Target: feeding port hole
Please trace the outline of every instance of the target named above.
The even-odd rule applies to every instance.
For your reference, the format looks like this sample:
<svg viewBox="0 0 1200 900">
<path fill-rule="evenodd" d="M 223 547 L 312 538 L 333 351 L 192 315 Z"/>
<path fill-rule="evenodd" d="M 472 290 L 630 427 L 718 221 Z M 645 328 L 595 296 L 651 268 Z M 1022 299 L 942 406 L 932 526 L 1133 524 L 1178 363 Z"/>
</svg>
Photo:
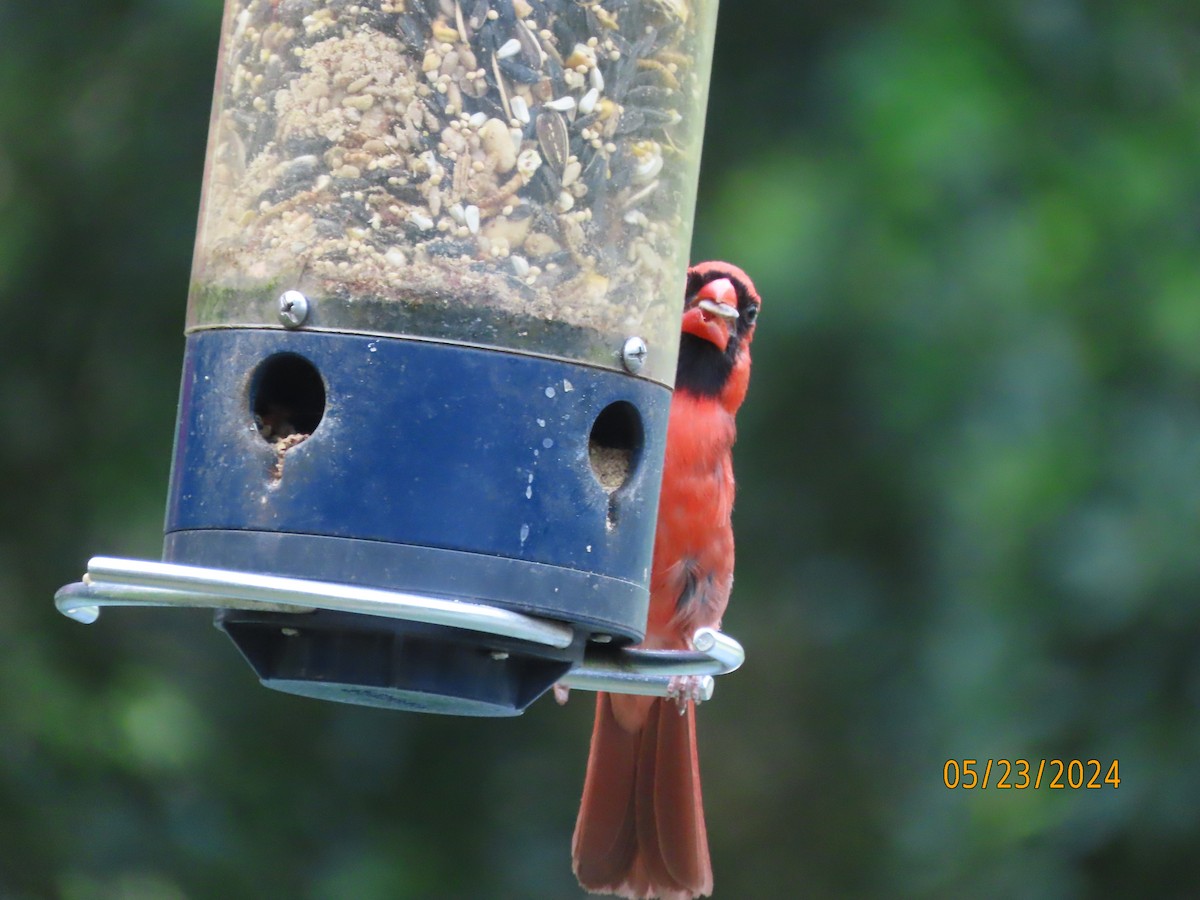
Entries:
<svg viewBox="0 0 1200 900">
<path fill-rule="evenodd" d="M 640 415 L 632 404 L 626 401 L 619 401 L 609 405 L 602 410 L 593 424 L 589 437 L 589 459 L 594 476 L 603 488 L 610 496 L 629 480 L 643 445 L 644 433 Z"/>
<path fill-rule="evenodd" d="M 272 475 L 277 479 L 282 476 L 283 454 L 310 436 L 316 429 L 324 415 L 326 400 L 324 381 L 316 367 L 308 360 L 298 354 L 282 353 L 270 356 L 257 367 L 250 380 L 249 399 L 254 422 L 258 433 L 276 449 L 278 456 Z"/>
</svg>

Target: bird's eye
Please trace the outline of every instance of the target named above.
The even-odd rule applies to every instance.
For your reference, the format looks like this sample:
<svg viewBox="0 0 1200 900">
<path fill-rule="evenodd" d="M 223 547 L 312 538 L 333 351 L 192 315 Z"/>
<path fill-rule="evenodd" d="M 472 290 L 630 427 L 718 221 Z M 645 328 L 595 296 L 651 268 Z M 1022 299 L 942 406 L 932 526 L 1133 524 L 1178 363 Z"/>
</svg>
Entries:
<svg viewBox="0 0 1200 900">
<path fill-rule="evenodd" d="M 754 324 L 760 308 L 756 305 L 752 305 L 747 307 L 743 314 L 744 317 L 747 324 Z"/>
</svg>

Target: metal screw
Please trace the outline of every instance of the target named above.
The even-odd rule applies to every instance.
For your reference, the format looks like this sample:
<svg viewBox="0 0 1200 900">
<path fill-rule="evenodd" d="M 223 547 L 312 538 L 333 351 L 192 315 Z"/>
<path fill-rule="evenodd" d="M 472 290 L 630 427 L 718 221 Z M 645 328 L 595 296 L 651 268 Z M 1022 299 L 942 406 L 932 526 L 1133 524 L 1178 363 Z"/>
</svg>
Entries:
<svg viewBox="0 0 1200 900">
<path fill-rule="evenodd" d="M 640 336 L 630 336 L 624 343 L 621 356 L 624 367 L 631 373 L 638 373 L 643 368 L 648 351 L 645 341 Z"/>
<path fill-rule="evenodd" d="M 309 301 L 304 294 L 296 290 L 289 290 L 281 294 L 278 300 L 278 313 L 280 321 L 286 328 L 297 328 L 306 320 L 309 310 Z"/>
</svg>

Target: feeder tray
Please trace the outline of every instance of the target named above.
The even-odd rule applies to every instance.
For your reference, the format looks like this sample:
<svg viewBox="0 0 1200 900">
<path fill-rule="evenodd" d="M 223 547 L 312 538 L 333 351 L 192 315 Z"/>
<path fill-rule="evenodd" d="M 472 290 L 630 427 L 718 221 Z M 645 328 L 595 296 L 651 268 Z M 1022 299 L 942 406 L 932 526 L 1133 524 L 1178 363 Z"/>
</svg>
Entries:
<svg viewBox="0 0 1200 900">
<path fill-rule="evenodd" d="M 566 624 L 474 602 L 330 582 L 138 560 L 94 556 L 82 581 L 59 589 L 54 600 L 61 613 L 81 623 L 95 622 L 103 606 L 150 606 L 217 609 L 217 625 L 234 640 L 265 686 L 295 694 L 372 706 L 464 715 L 517 715 L 555 682 L 576 689 L 666 697 L 673 676 L 699 676 L 701 700 L 712 698 L 714 676 L 733 672 L 744 662 L 744 650 L 737 641 L 712 628 L 698 629 L 693 638 L 694 651 L 637 650 L 590 641 Z M 329 625 L 339 626 L 330 638 Z"/>
</svg>

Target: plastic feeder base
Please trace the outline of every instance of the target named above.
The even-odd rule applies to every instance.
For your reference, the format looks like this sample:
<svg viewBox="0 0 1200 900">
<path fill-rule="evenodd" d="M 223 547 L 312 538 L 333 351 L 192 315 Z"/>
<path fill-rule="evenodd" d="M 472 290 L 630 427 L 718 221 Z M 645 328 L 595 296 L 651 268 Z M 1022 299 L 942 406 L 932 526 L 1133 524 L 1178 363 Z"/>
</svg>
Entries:
<svg viewBox="0 0 1200 900">
<path fill-rule="evenodd" d="M 216 625 L 230 637 L 266 687 L 309 697 L 391 709 L 468 716 L 500 717 L 519 715 L 583 658 L 583 640 L 561 650 L 470 631 L 379 617 L 320 611 L 302 614 L 223 611 L 216 614 Z"/>
</svg>

